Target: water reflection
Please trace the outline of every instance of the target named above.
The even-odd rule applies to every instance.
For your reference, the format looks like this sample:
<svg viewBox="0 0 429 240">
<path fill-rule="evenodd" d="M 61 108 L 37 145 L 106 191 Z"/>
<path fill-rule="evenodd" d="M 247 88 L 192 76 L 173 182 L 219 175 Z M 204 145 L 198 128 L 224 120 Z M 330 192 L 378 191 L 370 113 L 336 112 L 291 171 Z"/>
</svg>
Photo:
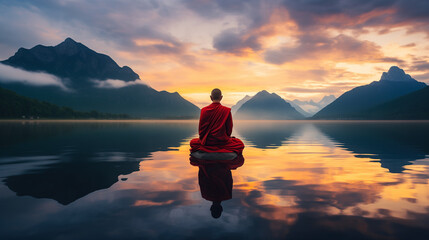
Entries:
<svg viewBox="0 0 429 240">
<path fill-rule="evenodd" d="M 332 123 L 320 123 L 314 124 L 318 129 L 348 150 L 356 154 L 356 157 L 363 157 L 373 159 L 381 163 L 381 167 L 386 168 L 392 173 L 400 173 L 406 170 L 404 166 L 412 164 L 413 161 L 420 159 L 425 159 L 429 152 L 429 141 L 427 140 L 429 135 L 429 124 L 422 122 L 417 122 L 413 123 L 405 122 L 375 122 L 360 123 L 356 122 L 346 123 L 330 122 Z"/>
<path fill-rule="evenodd" d="M 354 153 L 359 158 L 368 158 L 381 163 L 381 167 L 388 169 L 392 173 L 400 173 L 404 171 L 406 165 L 410 165 L 413 161 L 426 158 L 429 153 L 429 141 L 426 140 L 429 135 L 429 125 L 425 122 L 320 122 L 314 122 L 304 123 L 277 121 L 243 121 L 236 125 L 237 132 L 253 147 L 261 149 L 275 149 L 289 144 L 292 137 L 301 137 L 306 133 L 312 134 L 311 138 L 320 142 L 323 137 L 317 136 L 316 132 L 319 131 L 326 137 L 340 146 Z M 296 138 L 291 142 L 296 142 Z"/>
<path fill-rule="evenodd" d="M 62 204 L 67 205 L 88 194 L 97 190 L 108 188 L 118 181 L 118 176 L 126 175 L 139 170 L 139 164 L 142 158 L 150 156 L 151 152 L 158 151 L 165 151 L 180 146 L 180 142 L 194 134 L 195 128 L 192 123 L 187 124 L 167 123 L 160 124 L 152 123 L 104 123 L 100 122 L 74 123 L 58 123 L 24 124 L 13 122 L 0 125 L 0 129 L 2 137 L 0 143 L 0 164 L 17 164 L 16 169 L 23 169 L 14 175 L 2 176 L 6 185 L 19 196 L 30 196 L 38 198 L 51 198 Z M 33 160 L 39 155 L 38 161 Z M 39 163 L 34 167 L 34 161 Z"/>
<path fill-rule="evenodd" d="M 55 155 L 66 155 L 73 158 L 84 160 L 90 158 L 99 158 L 99 153 L 125 153 L 128 157 L 139 158 L 148 157 L 151 152 L 156 151 L 166 151 L 173 147 L 178 147 L 183 139 L 188 138 L 196 133 L 196 128 L 194 122 L 108 122 L 44 122 L 40 123 L 36 122 L 8 122 L 0 124 L 0 131 L 1 135 L 0 144 L 0 161 L 7 157 L 15 156 L 42 155 L 40 156 Z"/>
<path fill-rule="evenodd" d="M 205 160 L 198 159 L 192 156 L 190 158 L 190 164 L 199 168 L 198 175 L 198 183 L 200 187 L 201 196 L 206 200 L 213 202 L 210 208 L 211 214 L 213 218 L 218 218 L 222 215 L 223 208 L 220 202 L 228 200 L 232 198 L 232 194 L 233 182 L 231 171 L 236 169 L 244 164 L 244 157 L 241 155 L 236 158 L 232 160 L 221 162 L 216 162 L 212 160 L 205 161 Z"/>
<path fill-rule="evenodd" d="M 67 205 L 84 196 L 97 190 L 108 188 L 118 181 L 118 176 L 132 173 L 139 170 L 139 161 L 133 160 L 111 161 L 93 161 L 87 158 L 76 160 L 62 159 L 58 162 L 42 166 L 36 169 L 32 169 L 20 174 L 7 177 L 4 181 L 7 186 L 19 196 L 30 196 L 38 198 L 48 198 L 53 199 L 62 204 Z"/>
<path fill-rule="evenodd" d="M 16 126 L 0 126 L 0 217 L 0 236 L 4 239 L 263 239 L 425 239 L 429 233 L 429 159 L 424 157 L 428 152 L 427 140 L 421 138 L 428 133 L 429 123 L 406 123 L 389 124 L 383 123 L 301 122 L 273 122 L 249 124 L 241 128 L 241 122 L 234 122 L 241 137 L 246 134 L 243 129 L 251 133 L 246 140 L 248 144 L 244 150 L 247 163 L 233 171 L 230 166 L 189 167 L 189 141 L 196 133 L 197 122 L 178 122 L 148 123 L 144 121 L 139 123 L 85 124 L 58 123 Z M 383 167 L 388 155 L 398 161 L 409 159 L 399 174 L 389 172 L 374 160 L 383 159 Z M 214 220 L 209 211 L 214 201 L 213 216 L 222 216 Z"/>
<path fill-rule="evenodd" d="M 239 121 L 239 123 L 235 125 L 236 130 L 240 136 L 241 136 L 254 147 L 264 149 L 273 149 L 277 148 L 281 146 L 302 126 L 302 124 L 290 122 L 286 125 L 284 121 Z"/>
</svg>

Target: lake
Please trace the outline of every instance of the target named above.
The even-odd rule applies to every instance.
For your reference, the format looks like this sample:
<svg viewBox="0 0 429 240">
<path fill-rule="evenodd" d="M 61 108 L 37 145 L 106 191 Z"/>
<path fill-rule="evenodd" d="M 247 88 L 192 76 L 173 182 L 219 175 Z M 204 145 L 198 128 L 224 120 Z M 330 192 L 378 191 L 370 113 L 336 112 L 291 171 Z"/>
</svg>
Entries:
<svg viewBox="0 0 429 240">
<path fill-rule="evenodd" d="M 228 164 L 190 164 L 188 141 L 197 136 L 198 121 L 1 121 L 0 126 L 0 239 L 246 239 L 429 239 L 429 122 L 285 121 L 235 121 L 233 134 L 245 142 L 244 161 L 232 166 Z M 211 210 L 212 198 L 222 197 L 220 217 L 214 218 Z"/>
</svg>

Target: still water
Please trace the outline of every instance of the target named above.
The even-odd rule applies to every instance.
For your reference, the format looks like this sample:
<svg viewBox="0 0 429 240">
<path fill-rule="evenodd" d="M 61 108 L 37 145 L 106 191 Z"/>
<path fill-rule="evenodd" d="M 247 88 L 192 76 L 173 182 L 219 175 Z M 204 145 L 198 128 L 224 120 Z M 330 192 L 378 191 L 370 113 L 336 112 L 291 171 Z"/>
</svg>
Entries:
<svg viewBox="0 0 429 240">
<path fill-rule="evenodd" d="M 139 121 L 107 122 L 103 121 L 81 122 L 18 121 L 14 122 L 0 122 L 0 239 L 246 239 L 429 239 L 429 122 L 343 122 L 235 121 L 233 134 L 245 142 L 244 161 L 225 165 L 190 164 L 188 141 L 197 135 L 197 121 Z M 220 218 L 213 218 L 211 210 L 213 198 L 222 199 Z"/>
</svg>

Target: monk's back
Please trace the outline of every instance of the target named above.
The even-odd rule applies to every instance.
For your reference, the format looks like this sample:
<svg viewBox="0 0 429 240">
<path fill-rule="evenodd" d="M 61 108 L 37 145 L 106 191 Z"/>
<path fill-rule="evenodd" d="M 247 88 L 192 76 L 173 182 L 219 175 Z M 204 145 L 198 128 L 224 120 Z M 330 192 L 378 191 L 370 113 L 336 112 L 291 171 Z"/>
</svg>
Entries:
<svg viewBox="0 0 429 240">
<path fill-rule="evenodd" d="M 223 106 L 219 103 L 213 103 L 208 106 L 204 107 L 201 111 L 200 121 L 199 126 L 199 131 L 200 139 L 204 145 L 216 145 L 220 144 L 225 143 L 229 140 L 232 130 L 232 120 L 230 108 Z"/>
<path fill-rule="evenodd" d="M 220 89 L 214 88 L 211 93 L 210 98 L 213 102 L 208 106 L 202 108 L 200 117 L 199 128 L 199 138 L 195 138 L 190 141 L 191 150 L 191 155 L 196 152 L 215 153 L 230 153 L 234 152 L 241 156 L 244 146 L 243 142 L 239 139 L 231 136 L 233 124 L 230 108 L 222 106 L 220 103 L 223 97 Z"/>
</svg>

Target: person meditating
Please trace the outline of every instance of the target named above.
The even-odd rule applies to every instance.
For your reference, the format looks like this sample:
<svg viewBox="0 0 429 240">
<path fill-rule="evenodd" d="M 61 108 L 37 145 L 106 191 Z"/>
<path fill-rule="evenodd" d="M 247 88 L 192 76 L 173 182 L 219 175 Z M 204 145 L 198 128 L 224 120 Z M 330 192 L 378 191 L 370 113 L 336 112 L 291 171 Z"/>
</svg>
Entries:
<svg viewBox="0 0 429 240">
<path fill-rule="evenodd" d="M 239 139 L 231 136 L 233 126 L 233 122 L 230 108 L 221 105 L 220 101 L 222 100 L 222 91 L 216 88 L 212 90 L 210 97 L 213 103 L 201 109 L 199 125 L 199 138 L 192 139 L 190 143 L 191 149 L 190 148 L 191 153 L 234 153 L 235 157 L 242 154 L 244 147 L 243 142 Z"/>
</svg>

